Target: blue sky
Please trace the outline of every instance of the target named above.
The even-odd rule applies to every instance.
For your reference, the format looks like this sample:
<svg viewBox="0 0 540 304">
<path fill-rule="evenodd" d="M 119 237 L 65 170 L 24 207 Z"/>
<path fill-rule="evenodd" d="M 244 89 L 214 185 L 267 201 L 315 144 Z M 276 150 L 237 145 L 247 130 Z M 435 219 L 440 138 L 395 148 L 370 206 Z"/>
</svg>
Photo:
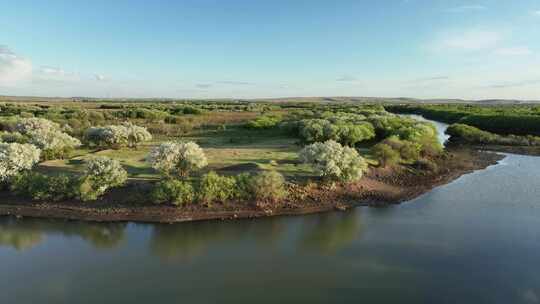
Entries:
<svg viewBox="0 0 540 304">
<path fill-rule="evenodd" d="M 505 1 L 398 0 L 364 1 L 280 0 L 268 1 L 246 0 L 138 1 L 0 1 L 0 95 L 127 97 L 163 97 L 196 98 L 228 97 L 239 98 L 302 96 L 369 96 L 478 99 L 493 98 L 540 99 L 540 1 L 525 0 Z"/>
</svg>

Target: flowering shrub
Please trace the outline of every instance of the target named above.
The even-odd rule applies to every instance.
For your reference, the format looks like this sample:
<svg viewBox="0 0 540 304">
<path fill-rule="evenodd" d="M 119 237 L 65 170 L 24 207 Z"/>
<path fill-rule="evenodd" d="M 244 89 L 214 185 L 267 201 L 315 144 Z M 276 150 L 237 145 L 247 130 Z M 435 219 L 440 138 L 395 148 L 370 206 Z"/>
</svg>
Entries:
<svg viewBox="0 0 540 304">
<path fill-rule="evenodd" d="M 34 131 L 39 130 L 49 130 L 52 132 L 56 131 L 60 131 L 61 129 L 59 124 L 46 119 L 40 118 L 23 118 L 16 123 L 15 129 L 22 134 L 27 134 Z"/>
<path fill-rule="evenodd" d="M 77 139 L 63 132 L 59 124 L 53 122 L 42 118 L 23 118 L 15 126 L 17 132 L 29 138 L 28 142 L 43 150 L 42 157 L 46 159 L 59 158 L 63 157 L 68 154 L 70 150 L 81 145 L 81 142 Z"/>
<path fill-rule="evenodd" d="M 35 164 L 39 162 L 41 151 L 34 146 L 29 144 L 7 143 L 0 143 L 0 182 L 3 182 L 25 170 L 30 170 Z"/>
<path fill-rule="evenodd" d="M 206 166 L 208 162 L 203 150 L 194 142 L 166 142 L 154 148 L 148 155 L 147 160 L 153 168 L 168 176 L 175 175 L 182 177 L 186 176 L 191 172 L 202 168 Z"/>
<path fill-rule="evenodd" d="M 152 140 L 152 136 L 145 127 L 138 126 L 133 124 L 129 122 L 127 122 L 121 125 L 127 129 L 128 137 L 128 139 L 127 139 L 129 147 L 135 147 L 139 143 L 148 141 Z"/>
<path fill-rule="evenodd" d="M 89 144 L 102 147 L 108 147 L 117 149 L 124 146 L 135 147 L 139 143 L 151 140 L 152 136 L 145 127 L 137 126 L 128 122 L 121 125 L 113 125 L 102 127 L 93 127 L 88 129 L 85 135 L 85 139 Z"/>
<path fill-rule="evenodd" d="M 105 193 L 107 189 L 123 185 L 127 179 L 127 172 L 124 170 L 119 161 L 104 157 L 98 157 L 88 161 L 85 172 L 81 181 L 80 192 L 81 200 L 86 201 L 95 200 Z"/>
<path fill-rule="evenodd" d="M 358 180 L 362 177 L 365 170 L 367 170 L 367 164 L 363 157 L 361 157 L 355 149 L 343 146 L 335 141 L 330 140 L 323 143 L 316 143 L 306 146 L 300 153 L 300 160 L 305 163 L 309 163 L 313 165 L 315 169 L 320 176 L 340 181 L 349 182 Z"/>
</svg>

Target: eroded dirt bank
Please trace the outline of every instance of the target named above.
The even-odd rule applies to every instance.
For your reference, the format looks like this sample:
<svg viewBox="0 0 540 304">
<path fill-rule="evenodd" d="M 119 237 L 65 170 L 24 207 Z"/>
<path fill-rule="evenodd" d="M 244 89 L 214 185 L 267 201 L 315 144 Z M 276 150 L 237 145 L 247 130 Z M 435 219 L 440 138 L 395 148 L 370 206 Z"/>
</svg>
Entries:
<svg viewBox="0 0 540 304">
<path fill-rule="evenodd" d="M 131 221 L 168 223 L 201 220 L 249 218 L 283 215 L 296 215 L 338 210 L 343 210 L 362 205 L 382 206 L 390 204 L 395 204 L 412 199 L 436 187 L 450 182 L 462 175 L 494 164 L 505 156 L 493 153 L 464 148 L 450 148 L 445 156 L 439 158 L 435 161 L 438 169 L 434 171 L 422 170 L 406 166 L 391 169 L 372 168 L 368 174 L 358 182 L 344 186 L 334 185 L 291 186 L 289 190 L 290 194 L 285 201 L 279 204 L 263 203 L 249 205 L 232 203 L 225 206 L 217 204 L 211 207 L 190 205 L 185 207 L 147 204 L 131 204 L 120 198 L 116 201 L 99 203 L 77 203 L 73 202 L 55 203 L 37 203 L 13 196 L 6 192 L 0 192 L 0 215 L 11 215 L 23 217 L 34 217 L 94 221 Z"/>
</svg>

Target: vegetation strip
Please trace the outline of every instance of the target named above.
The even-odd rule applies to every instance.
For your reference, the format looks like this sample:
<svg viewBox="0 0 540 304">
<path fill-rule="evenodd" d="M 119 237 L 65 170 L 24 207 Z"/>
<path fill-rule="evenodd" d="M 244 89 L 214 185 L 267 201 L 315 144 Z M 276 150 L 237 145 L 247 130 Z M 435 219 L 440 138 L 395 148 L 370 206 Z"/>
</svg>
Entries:
<svg viewBox="0 0 540 304">
<path fill-rule="evenodd" d="M 240 218 L 339 210 L 362 204 L 390 204 L 409 199 L 462 174 L 491 165 L 499 156 L 462 149 L 445 150 L 438 140 L 436 127 L 430 123 L 389 113 L 382 105 L 287 103 L 227 102 L 210 103 L 179 102 L 147 103 L 7 103 L 0 106 L 0 181 L 2 201 L 2 214 L 55 217 L 92 220 L 131 220 L 169 222 L 217 218 Z M 467 125 L 455 125 L 449 129 L 451 142 L 470 145 L 489 138 L 491 144 L 514 144 L 523 141 L 523 137 L 493 134 Z M 529 145 L 535 143 L 535 137 L 525 137 Z"/>
</svg>

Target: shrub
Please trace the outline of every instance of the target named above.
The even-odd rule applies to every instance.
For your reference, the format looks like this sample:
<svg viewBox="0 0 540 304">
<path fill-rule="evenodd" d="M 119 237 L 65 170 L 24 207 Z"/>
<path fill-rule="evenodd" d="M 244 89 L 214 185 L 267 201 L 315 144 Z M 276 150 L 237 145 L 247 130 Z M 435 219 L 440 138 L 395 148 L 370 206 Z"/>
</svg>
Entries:
<svg viewBox="0 0 540 304">
<path fill-rule="evenodd" d="M 322 177 L 345 182 L 349 182 L 359 180 L 367 169 L 367 164 L 363 157 L 361 157 L 355 149 L 348 147 L 344 147 L 338 143 L 330 140 L 323 143 L 315 143 L 305 147 L 300 153 L 300 159 L 302 162 L 312 164 L 317 172 Z"/>
<path fill-rule="evenodd" d="M 198 192 L 198 197 L 200 202 L 210 205 L 215 202 L 219 202 L 224 203 L 235 196 L 235 184 L 236 182 L 234 177 L 221 176 L 212 171 L 204 175 L 201 180 L 199 185 Z"/>
<path fill-rule="evenodd" d="M 30 197 L 34 200 L 41 201 L 59 201 L 77 197 L 77 188 L 78 184 L 77 180 L 67 175 L 49 176 L 33 172 L 28 172 L 15 176 L 11 181 L 10 190 L 20 195 L 25 195 Z"/>
<path fill-rule="evenodd" d="M 404 141 L 402 146 L 399 150 L 399 152 L 401 156 L 404 160 L 410 161 L 414 161 L 419 159 L 420 157 L 420 153 L 422 149 L 422 146 L 418 143 L 408 141 Z"/>
<path fill-rule="evenodd" d="M 77 139 L 63 132 L 59 124 L 53 122 L 42 118 L 24 118 L 18 122 L 15 128 L 19 133 L 28 137 L 29 138 L 28 142 L 38 147 L 43 151 L 42 156 L 45 159 L 60 158 L 66 157 L 72 149 L 81 145 L 81 142 Z"/>
<path fill-rule="evenodd" d="M 159 204 L 162 203 L 172 203 L 175 205 L 185 205 L 193 202 L 195 196 L 193 186 L 188 182 L 171 179 L 167 179 L 159 182 L 156 184 L 151 194 L 152 201 Z"/>
<path fill-rule="evenodd" d="M 152 136 L 145 127 L 138 126 L 128 122 L 121 125 L 111 125 L 103 127 L 93 127 L 88 129 L 85 134 L 85 140 L 89 145 L 118 149 L 125 146 L 131 147 L 135 147 L 140 143 L 152 140 Z"/>
<path fill-rule="evenodd" d="M 85 172 L 81 180 L 80 191 L 80 196 L 83 201 L 89 201 L 98 199 L 102 195 L 110 188 L 123 185 L 127 179 L 127 173 L 118 161 L 105 157 L 98 157 L 88 161 Z"/>
<path fill-rule="evenodd" d="M 136 147 L 139 143 L 146 142 L 152 140 L 152 136 L 145 127 L 138 126 L 133 124 L 129 122 L 125 122 L 122 126 L 126 128 L 128 136 L 127 140 L 129 148 L 130 147 Z"/>
<path fill-rule="evenodd" d="M 34 146 L 29 144 L 7 143 L 0 143 L 0 182 L 4 182 L 10 178 L 25 170 L 30 170 L 33 166 L 39 162 L 41 151 Z"/>
<path fill-rule="evenodd" d="M 391 136 L 380 143 L 390 146 L 393 150 L 398 151 L 401 158 L 407 161 L 412 161 L 416 160 L 420 158 L 420 153 L 422 149 L 422 145 L 419 143 L 405 140 L 401 140 L 396 136 Z"/>
<path fill-rule="evenodd" d="M 40 118 L 23 118 L 17 122 L 16 127 L 15 125 L 16 130 L 22 134 L 27 134 L 37 130 L 49 130 L 52 132 L 61 130 L 59 124 L 46 119 Z"/>
<path fill-rule="evenodd" d="M 175 176 L 184 177 L 188 176 L 190 172 L 201 169 L 208 164 L 204 151 L 194 142 L 166 142 L 154 148 L 147 157 L 147 160 L 153 168 L 168 176 L 177 175 Z"/>
<path fill-rule="evenodd" d="M 281 117 L 274 115 L 264 115 L 252 120 L 248 121 L 246 124 L 246 128 L 251 129 L 269 129 L 277 126 L 281 121 Z"/>
<path fill-rule="evenodd" d="M 330 120 L 324 119 L 307 119 L 300 121 L 298 132 L 303 141 L 308 143 L 319 142 L 323 142 L 329 140 L 333 140 L 342 144 L 352 146 L 359 142 L 371 139 L 375 136 L 375 129 L 369 122 L 356 120 L 350 121 L 346 119 L 359 119 L 364 117 L 350 117 L 344 113 L 337 115 L 333 113 L 328 114 Z"/>
<path fill-rule="evenodd" d="M 253 176 L 248 173 L 242 173 L 234 176 L 235 182 L 235 186 L 234 197 L 240 200 L 246 200 L 253 199 L 254 195 L 253 191 L 254 187 L 252 186 L 253 182 Z"/>
<path fill-rule="evenodd" d="M 381 166 L 385 167 L 389 165 L 391 166 L 397 164 L 400 160 L 400 155 L 399 151 L 394 150 L 390 145 L 382 143 L 380 143 L 372 147 L 372 152 L 378 159 L 381 165 Z"/>
<path fill-rule="evenodd" d="M 105 147 L 114 149 L 118 149 L 128 144 L 128 140 L 129 134 L 127 128 L 123 126 L 113 125 L 103 127 L 93 127 L 88 129 L 85 134 L 85 138 L 86 142 L 90 145 L 101 147 Z"/>
<path fill-rule="evenodd" d="M 274 202 L 283 199 L 287 194 L 285 187 L 285 180 L 282 174 L 275 171 L 266 171 L 258 174 L 251 178 L 249 185 L 250 191 L 255 199 L 259 201 L 272 201 Z"/>
<path fill-rule="evenodd" d="M 18 143 L 23 144 L 28 143 L 28 138 L 18 132 L 10 132 L 0 131 L 0 142 L 11 143 Z"/>
</svg>

